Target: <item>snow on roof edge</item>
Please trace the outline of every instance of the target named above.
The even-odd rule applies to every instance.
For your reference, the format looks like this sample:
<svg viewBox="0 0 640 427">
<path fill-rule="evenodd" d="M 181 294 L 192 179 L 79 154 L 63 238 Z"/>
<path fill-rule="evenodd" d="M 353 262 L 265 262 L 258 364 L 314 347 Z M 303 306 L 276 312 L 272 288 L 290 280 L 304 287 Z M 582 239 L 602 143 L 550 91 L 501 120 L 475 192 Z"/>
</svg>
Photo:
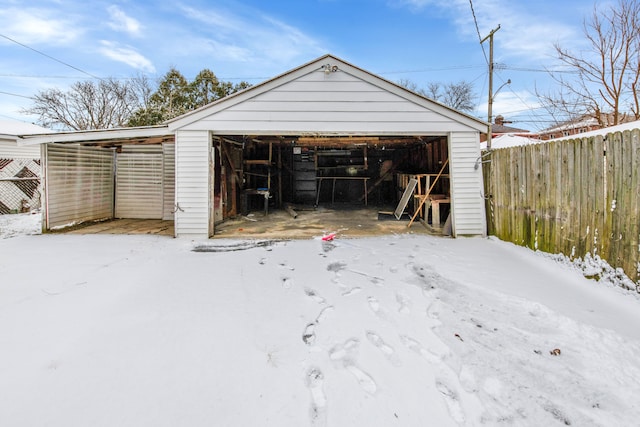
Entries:
<svg viewBox="0 0 640 427">
<path fill-rule="evenodd" d="M 608 134 L 616 132 L 620 132 L 628 130 L 640 129 L 640 120 L 636 121 L 625 123 L 592 131 L 577 134 L 559 138 L 551 139 L 547 141 L 559 141 L 577 139 L 601 135 L 601 136 L 605 136 Z"/>
</svg>

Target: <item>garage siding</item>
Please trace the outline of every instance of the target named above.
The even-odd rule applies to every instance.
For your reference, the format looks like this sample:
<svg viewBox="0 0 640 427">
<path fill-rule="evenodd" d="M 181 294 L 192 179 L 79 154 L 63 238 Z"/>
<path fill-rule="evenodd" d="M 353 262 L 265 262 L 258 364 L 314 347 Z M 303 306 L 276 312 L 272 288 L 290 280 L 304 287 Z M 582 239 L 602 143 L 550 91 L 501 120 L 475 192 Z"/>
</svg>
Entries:
<svg viewBox="0 0 640 427">
<path fill-rule="evenodd" d="M 215 129 L 216 133 L 238 134 L 275 133 L 349 133 L 382 135 L 387 134 L 441 134 L 445 132 L 468 130 L 468 126 L 450 119 L 417 103 L 364 80 L 344 70 L 328 74 L 316 69 L 304 75 L 244 101 L 218 111 L 187 126 L 183 129 Z"/>
<path fill-rule="evenodd" d="M 210 136 L 208 131 L 190 131 L 178 130 L 176 134 L 176 156 L 175 160 L 176 188 L 176 198 L 175 231 L 176 237 L 209 238 L 209 156 Z"/>
<path fill-rule="evenodd" d="M 19 146 L 15 140 L 3 139 L 0 138 L 0 159 L 10 159 L 14 158 L 31 159 L 38 159 L 41 157 L 40 152 L 40 145 Z"/>
<path fill-rule="evenodd" d="M 479 134 L 475 132 L 459 132 L 450 134 L 450 169 L 452 201 L 453 231 L 454 236 L 486 235 L 486 224 L 482 183 L 482 168 L 479 162 L 480 155 Z M 478 168 L 474 167 L 478 161 Z"/>
<path fill-rule="evenodd" d="M 114 166 L 115 152 L 112 150 L 94 147 L 85 147 L 77 145 L 61 145 L 47 144 L 44 149 L 45 160 L 45 188 L 47 200 L 44 210 L 44 222 L 43 226 L 46 230 L 74 224 L 86 221 L 109 219 L 113 217 L 114 178 Z"/>
<path fill-rule="evenodd" d="M 163 180 L 164 184 L 163 195 L 163 213 L 162 220 L 174 220 L 175 200 L 175 143 L 162 143 L 163 156 Z"/>
</svg>

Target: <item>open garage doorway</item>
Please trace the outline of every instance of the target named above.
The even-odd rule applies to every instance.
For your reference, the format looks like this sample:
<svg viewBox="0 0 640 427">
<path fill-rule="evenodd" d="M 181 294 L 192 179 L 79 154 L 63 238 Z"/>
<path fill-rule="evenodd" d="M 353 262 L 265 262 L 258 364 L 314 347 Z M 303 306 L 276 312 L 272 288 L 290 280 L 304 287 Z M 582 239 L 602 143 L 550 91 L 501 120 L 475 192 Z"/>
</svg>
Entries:
<svg viewBox="0 0 640 427">
<path fill-rule="evenodd" d="M 449 146 L 447 136 L 212 136 L 215 166 L 213 203 L 214 215 L 218 224 L 247 215 L 262 216 L 285 210 L 295 217 L 298 213 L 321 210 L 348 211 L 367 209 L 381 215 L 391 214 L 398 208 L 408 185 L 415 185 L 402 209 L 405 218 L 415 215 L 417 220 L 435 229 L 441 229 L 449 216 L 451 195 L 448 168 Z M 428 201 L 420 206 L 426 195 Z"/>
</svg>

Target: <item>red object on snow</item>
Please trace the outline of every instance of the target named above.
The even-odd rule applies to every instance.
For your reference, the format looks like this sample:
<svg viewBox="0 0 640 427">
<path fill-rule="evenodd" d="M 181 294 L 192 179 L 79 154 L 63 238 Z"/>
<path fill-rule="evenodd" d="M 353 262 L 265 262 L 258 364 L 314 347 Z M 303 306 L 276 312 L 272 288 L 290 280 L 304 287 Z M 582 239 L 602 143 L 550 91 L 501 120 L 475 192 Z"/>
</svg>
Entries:
<svg viewBox="0 0 640 427">
<path fill-rule="evenodd" d="M 324 241 L 331 241 L 335 238 L 336 234 L 337 233 L 330 233 L 330 234 L 323 236 L 322 239 Z"/>
</svg>

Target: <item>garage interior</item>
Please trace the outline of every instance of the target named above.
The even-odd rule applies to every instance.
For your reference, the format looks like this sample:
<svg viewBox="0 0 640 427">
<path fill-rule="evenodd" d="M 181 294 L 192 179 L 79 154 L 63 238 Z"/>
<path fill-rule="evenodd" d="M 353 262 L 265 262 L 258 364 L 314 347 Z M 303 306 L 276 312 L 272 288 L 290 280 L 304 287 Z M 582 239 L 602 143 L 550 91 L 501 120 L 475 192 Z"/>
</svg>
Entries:
<svg viewBox="0 0 640 427">
<path fill-rule="evenodd" d="M 260 227 L 267 217 L 285 212 L 303 222 L 309 219 L 311 211 L 315 214 L 333 212 L 345 216 L 350 215 L 397 222 L 394 212 L 397 208 L 404 228 L 413 216 L 431 231 L 447 233 L 445 224 L 450 212 L 450 186 L 448 170 L 448 138 L 444 136 L 227 136 L 212 135 L 214 154 L 213 204 L 215 223 L 215 234 L 228 234 L 231 229 L 241 227 L 245 234 Z M 414 189 L 408 197 L 403 198 L 406 187 L 411 184 L 412 179 L 416 180 Z M 252 220 L 241 225 L 236 221 L 240 218 Z"/>
</svg>

